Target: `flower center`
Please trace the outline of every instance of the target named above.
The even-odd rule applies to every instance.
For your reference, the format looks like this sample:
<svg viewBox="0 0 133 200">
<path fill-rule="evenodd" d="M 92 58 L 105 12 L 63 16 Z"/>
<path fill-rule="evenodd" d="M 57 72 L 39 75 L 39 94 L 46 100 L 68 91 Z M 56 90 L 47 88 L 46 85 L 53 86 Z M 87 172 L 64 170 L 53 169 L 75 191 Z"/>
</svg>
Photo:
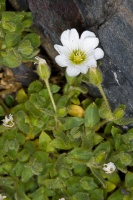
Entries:
<svg viewBox="0 0 133 200">
<path fill-rule="evenodd" d="M 70 60 L 75 64 L 82 64 L 80 63 L 84 62 L 85 58 L 86 60 L 86 55 L 83 51 L 79 50 L 73 50 L 70 56 Z"/>
</svg>

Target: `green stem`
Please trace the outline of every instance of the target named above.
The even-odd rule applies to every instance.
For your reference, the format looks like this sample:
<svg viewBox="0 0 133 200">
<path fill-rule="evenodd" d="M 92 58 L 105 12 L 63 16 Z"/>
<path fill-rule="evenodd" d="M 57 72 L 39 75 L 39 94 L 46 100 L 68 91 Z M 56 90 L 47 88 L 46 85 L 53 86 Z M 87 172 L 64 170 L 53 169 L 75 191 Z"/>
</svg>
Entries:
<svg viewBox="0 0 133 200">
<path fill-rule="evenodd" d="M 108 120 L 104 120 L 102 121 L 96 125 L 95 124 L 94 130 L 97 131 L 104 125 L 108 122 Z"/>
<path fill-rule="evenodd" d="M 46 86 L 51 100 L 53 107 L 56 113 L 57 109 L 53 98 L 53 96 L 51 92 L 50 86 L 48 80 L 45 79 Z"/>
<path fill-rule="evenodd" d="M 5 104 L 1 98 L 0 99 L 0 103 L 2 107 L 3 107 L 7 114 L 10 114 L 10 110 Z"/>
<path fill-rule="evenodd" d="M 98 88 L 103 97 L 104 100 L 106 104 L 107 108 L 110 113 L 110 118 L 113 119 L 113 117 L 111 109 L 107 99 L 104 91 L 101 84 L 100 84 L 96 86 L 98 87 Z"/>
</svg>

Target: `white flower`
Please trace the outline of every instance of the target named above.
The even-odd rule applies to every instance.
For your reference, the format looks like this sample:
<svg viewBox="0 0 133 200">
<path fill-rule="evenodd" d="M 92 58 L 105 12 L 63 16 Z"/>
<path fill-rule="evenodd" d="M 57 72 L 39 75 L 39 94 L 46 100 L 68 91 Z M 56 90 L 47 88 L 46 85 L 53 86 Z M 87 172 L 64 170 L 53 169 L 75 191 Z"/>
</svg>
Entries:
<svg viewBox="0 0 133 200">
<path fill-rule="evenodd" d="M 3 121 L 3 125 L 7 127 L 13 127 L 15 123 L 14 123 L 13 119 L 13 115 L 11 114 L 8 115 L 10 116 L 5 116 L 5 119 L 1 120 Z"/>
<path fill-rule="evenodd" d="M 105 172 L 106 173 L 110 174 L 114 172 L 116 169 L 116 165 L 115 167 L 114 163 L 110 162 L 108 163 L 103 165 L 103 169 Z"/>
<path fill-rule="evenodd" d="M 0 194 L 0 200 L 2 200 L 6 198 L 5 194 L 4 196 Z"/>
<path fill-rule="evenodd" d="M 65 200 L 65 198 L 60 198 L 62 199 L 58 199 L 61 200 Z"/>
<path fill-rule="evenodd" d="M 104 54 L 103 50 L 100 48 L 95 48 L 98 46 L 99 42 L 99 40 L 93 32 L 88 31 L 84 31 L 79 39 L 79 35 L 76 29 L 70 29 L 72 30 L 67 30 L 62 33 L 61 36 L 61 42 L 63 45 L 64 46 L 58 45 L 54 45 L 55 50 L 61 55 L 57 55 L 55 59 L 56 63 L 60 66 L 63 67 L 67 67 L 66 71 L 69 76 L 76 76 L 81 73 L 86 74 L 89 68 L 93 67 L 97 67 L 97 62 L 96 60 L 103 58 Z"/>
</svg>

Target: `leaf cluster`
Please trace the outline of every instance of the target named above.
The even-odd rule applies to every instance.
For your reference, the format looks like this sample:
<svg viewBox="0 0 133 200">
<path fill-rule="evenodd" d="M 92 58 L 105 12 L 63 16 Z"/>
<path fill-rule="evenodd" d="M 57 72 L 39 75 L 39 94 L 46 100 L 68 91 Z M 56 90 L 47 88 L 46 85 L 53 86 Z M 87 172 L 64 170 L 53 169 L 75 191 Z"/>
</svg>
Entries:
<svg viewBox="0 0 133 200">
<path fill-rule="evenodd" d="M 50 85 L 51 90 L 57 107 L 57 113 L 53 109 L 46 86 L 38 80 L 30 84 L 27 93 L 21 88 L 16 97 L 17 105 L 10 110 L 14 117 L 15 126 L 11 128 L 4 127 L 1 123 L 0 128 L 0 186 L 3 192 L 7 195 L 7 199 L 11 200 L 15 199 L 32 200 L 42 200 L 47 199 L 57 200 L 61 198 L 65 198 L 65 200 L 104 200 L 123 199 L 125 200 L 133 198 L 133 174 L 132 170 L 133 164 L 133 129 L 129 129 L 127 132 L 123 132 L 122 128 L 115 124 L 115 122 L 111 122 L 101 99 L 97 99 L 93 102 L 87 98 L 81 101 L 79 97 L 81 93 L 85 94 L 85 87 L 82 91 L 83 86 L 79 88 L 80 80 L 76 82 L 69 79 L 62 95 L 59 85 Z M 103 163 L 113 162 L 118 170 L 111 174 L 106 174 L 103 170 Z M 119 116 L 115 113 L 124 107 L 119 107 L 113 114 L 120 119 L 122 115 Z M 74 114 L 70 109 L 74 104 Z M 0 109 L 1 117 L 3 114 L 3 109 Z M 82 111 L 81 115 L 78 114 Z"/>
<path fill-rule="evenodd" d="M 38 48 L 40 45 L 40 38 L 32 29 L 32 16 L 30 12 L 23 12 L 25 11 L 19 12 L 14 12 L 6 11 L 5 8 L 5 0 L 1 0 L 0 3 L 0 66 L 4 65 L 4 66 L 12 68 L 19 66 L 21 62 L 32 61 L 36 54 L 37 55 L 39 51 Z"/>
</svg>

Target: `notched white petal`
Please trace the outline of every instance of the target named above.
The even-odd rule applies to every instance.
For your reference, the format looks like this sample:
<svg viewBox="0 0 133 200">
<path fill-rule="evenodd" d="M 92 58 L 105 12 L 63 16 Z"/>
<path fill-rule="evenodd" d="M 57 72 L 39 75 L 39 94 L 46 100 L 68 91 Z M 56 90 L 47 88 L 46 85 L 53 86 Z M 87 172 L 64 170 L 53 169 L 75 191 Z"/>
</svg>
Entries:
<svg viewBox="0 0 133 200">
<path fill-rule="evenodd" d="M 78 68 L 74 67 L 67 67 L 66 72 L 69 77 L 70 75 L 70 77 L 79 75 L 80 71 Z"/>
<path fill-rule="evenodd" d="M 70 36 L 69 41 L 72 42 L 76 42 L 74 41 L 78 42 L 79 38 L 79 35 L 76 29 L 71 29 L 70 32 Z"/>
<path fill-rule="evenodd" d="M 70 30 L 69 29 L 65 31 L 61 34 L 61 38 L 60 38 L 63 45 L 65 46 L 69 46 L 68 42 L 69 43 L 70 34 Z"/>
<path fill-rule="evenodd" d="M 100 59 L 104 57 L 104 53 L 102 49 L 100 48 L 96 48 L 94 52 L 94 57 L 95 55 L 96 60 Z"/>
<path fill-rule="evenodd" d="M 90 56 L 88 60 L 88 64 L 89 68 L 92 67 L 97 67 L 97 63 L 94 57 L 95 56 Z"/>
<path fill-rule="evenodd" d="M 89 37 L 96 37 L 96 36 L 93 32 L 89 31 L 84 31 L 81 35 L 81 40 L 83 40 Z"/>
<path fill-rule="evenodd" d="M 66 63 L 67 65 L 66 58 L 66 57 L 62 55 L 59 55 L 55 57 L 55 60 L 57 64 L 61 67 L 67 67 Z"/>
<path fill-rule="evenodd" d="M 69 51 L 67 47 L 59 45 L 54 45 L 54 47 L 59 54 L 61 54 L 68 55 L 69 53 Z"/>
<path fill-rule="evenodd" d="M 88 70 L 89 66 L 84 64 L 85 65 L 81 65 L 80 68 L 80 72 L 84 74 L 86 74 Z M 79 67 L 78 66 L 78 68 L 79 68 Z"/>
<path fill-rule="evenodd" d="M 87 51 L 93 50 L 94 49 L 98 46 L 99 42 L 99 39 L 97 38 L 86 38 L 83 42 L 83 48 Z"/>
</svg>

